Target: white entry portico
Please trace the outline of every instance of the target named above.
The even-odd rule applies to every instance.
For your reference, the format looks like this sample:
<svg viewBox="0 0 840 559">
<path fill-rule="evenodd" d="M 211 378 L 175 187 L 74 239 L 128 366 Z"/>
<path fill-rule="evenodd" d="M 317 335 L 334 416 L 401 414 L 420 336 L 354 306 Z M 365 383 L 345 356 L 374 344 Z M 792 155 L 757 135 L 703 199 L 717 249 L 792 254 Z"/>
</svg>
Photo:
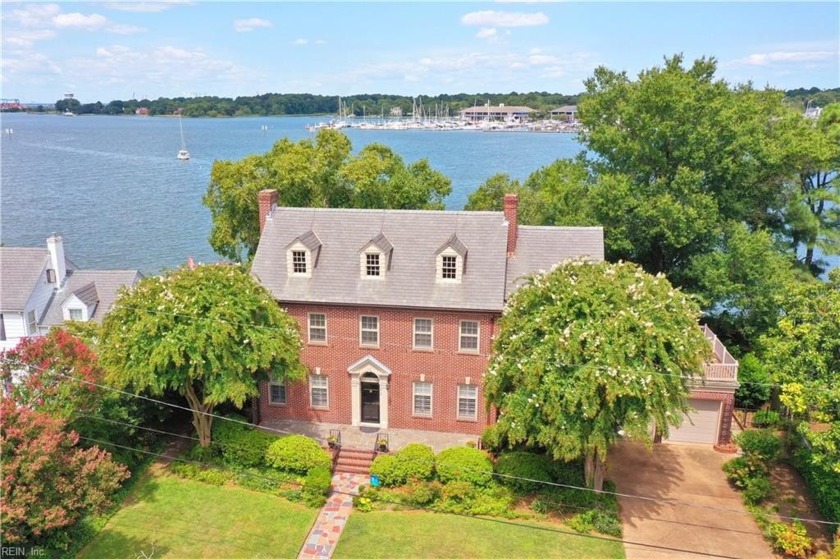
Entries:
<svg viewBox="0 0 840 559">
<path fill-rule="evenodd" d="M 371 355 L 367 355 L 349 366 L 347 370 L 351 378 L 351 425 L 356 426 L 368 426 L 388 429 L 389 378 L 392 372 L 389 368 Z"/>
</svg>

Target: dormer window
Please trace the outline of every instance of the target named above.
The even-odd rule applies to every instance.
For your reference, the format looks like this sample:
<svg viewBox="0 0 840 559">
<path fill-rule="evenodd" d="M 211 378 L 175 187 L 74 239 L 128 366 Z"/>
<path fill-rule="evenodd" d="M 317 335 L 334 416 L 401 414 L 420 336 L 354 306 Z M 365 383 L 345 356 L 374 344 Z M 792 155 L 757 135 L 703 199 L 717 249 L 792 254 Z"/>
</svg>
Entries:
<svg viewBox="0 0 840 559">
<path fill-rule="evenodd" d="M 311 230 L 292 241 L 286 248 L 287 252 L 287 274 L 291 277 L 311 277 L 313 270 L 317 265 L 318 257 L 320 252 L 321 244 L 320 240 L 314 232 Z"/>
<path fill-rule="evenodd" d="M 380 253 L 365 253 L 366 261 L 366 275 L 370 277 L 377 277 L 381 275 L 380 264 Z"/>
<path fill-rule="evenodd" d="M 442 255 L 442 279 L 449 279 L 453 280 L 457 279 L 457 263 L 458 257 L 451 255 Z"/>
<path fill-rule="evenodd" d="M 94 283 L 90 283 L 71 293 L 62 304 L 62 311 L 64 320 L 84 322 L 91 320 L 94 314 L 99 301 L 98 293 Z"/>
<path fill-rule="evenodd" d="M 468 251 L 466 247 L 460 240 L 455 233 L 436 251 L 436 281 L 440 283 L 460 283 L 465 270 L 466 259 Z"/>
<path fill-rule="evenodd" d="M 307 263 L 307 255 L 306 251 L 300 250 L 292 250 L 292 265 L 294 274 L 307 274 L 308 270 Z"/>
<path fill-rule="evenodd" d="M 393 246 L 383 233 L 380 233 L 360 249 L 360 276 L 364 279 L 383 279 L 390 267 L 391 257 L 393 250 Z"/>
</svg>

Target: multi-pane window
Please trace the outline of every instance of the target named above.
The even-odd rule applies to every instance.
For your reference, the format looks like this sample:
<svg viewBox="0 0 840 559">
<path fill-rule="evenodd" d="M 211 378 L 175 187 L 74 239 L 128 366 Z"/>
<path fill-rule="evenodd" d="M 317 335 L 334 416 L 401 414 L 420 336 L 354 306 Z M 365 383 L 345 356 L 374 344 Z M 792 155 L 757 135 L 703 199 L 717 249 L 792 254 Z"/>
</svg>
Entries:
<svg viewBox="0 0 840 559">
<path fill-rule="evenodd" d="M 27 314 L 27 331 L 28 335 L 35 335 L 37 328 L 37 321 L 36 314 L 34 310 L 30 310 Z"/>
<path fill-rule="evenodd" d="M 307 269 L 306 252 L 299 250 L 293 250 L 292 253 L 292 267 L 293 273 L 298 274 L 307 274 Z"/>
<path fill-rule="evenodd" d="M 431 416 L 432 412 L 432 384 L 428 382 L 415 382 L 413 385 L 413 415 Z"/>
<path fill-rule="evenodd" d="M 414 349 L 431 349 L 433 346 L 433 323 L 432 319 L 424 318 L 414 318 Z"/>
<path fill-rule="evenodd" d="M 459 348 L 461 351 L 477 353 L 479 348 L 479 323 L 476 321 L 460 321 L 460 333 Z"/>
<path fill-rule="evenodd" d="M 366 260 L 366 264 L 365 275 L 371 277 L 380 277 L 380 254 L 376 253 L 365 253 Z"/>
<path fill-rule="evenodd" d="M 477 387 L 474 385 L 458 385 L 458 419 L 476 419 L 477 403 Z"/>
<path fill-rule="evenodd" d="M 322 343 L 326 342 L 327 338 L 326 318 L 325 314 L 313 313 L 308 315 L 308 321 L 309 343 Z"/>
<path fill-rule="evenodd" d="M 360 344 L 370 346 L 379 346 L 379 324 L 378 317 L 374 316 L 360 316 Z"/>
<path fill-rule="evenodd" d="M 279 405 L 284 405 L 287 403 L 286 386 L 285 384 L 270 382 L 269 386 L 270 398 L 270 404 Z"/>
<path fill-rule="evenodd" d="M 310 393 L 311 407 L 327 408 L 329 403 L 328 396 L 328 377 L 320 375 L 314 375 L 309 377 L 310 385 Z"/>
<path fill-rule="evenodd" d="M 71 308 L 70 310 L 69 308 L 69 316 L 70 320 L 75 321 L 82 321 L 83 319 L 83 313 L 82 309 L 75 308 Z"/>
<path fill-rule="evenodd" d="M 457 256 L 443 255 L 442 257 L 441 270 L 443 279 L 457 279 Z"/>
</svg>

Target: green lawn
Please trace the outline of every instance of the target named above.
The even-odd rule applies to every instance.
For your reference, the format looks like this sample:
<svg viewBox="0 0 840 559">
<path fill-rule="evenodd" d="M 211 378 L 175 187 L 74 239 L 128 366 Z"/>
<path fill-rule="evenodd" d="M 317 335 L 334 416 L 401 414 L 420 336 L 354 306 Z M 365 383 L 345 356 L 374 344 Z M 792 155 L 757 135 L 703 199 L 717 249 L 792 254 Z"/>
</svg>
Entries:
<svg viewBox="0 0 840 559">
<path fill-rule="evenodd" d="M 318 511 L 279 498 L 234 487 L 218 487 L 163 474 L 147 475 L 138 484 L 123 506 L 108 522 L 104 529 L 79 553 L 78 558 L 99 559 L 105 557 L 142 557 L 141 551 L 150 556 L 154 545 L 154 559 L 168 558 L 288 558 L 296 556 L 305 539 Z"/>
<path fill-rule="evenodd" d="M 355 511 L 350 517 L 334 554 L 333 559 L 450 558 L 464 559 L 535 558 L 624 559 L 624 551 L 621 542 L 580 535 L 561 525 L 467 517 L 426 512 L 398 512 L 382 511 L 366 513 Z"/>
</svg>

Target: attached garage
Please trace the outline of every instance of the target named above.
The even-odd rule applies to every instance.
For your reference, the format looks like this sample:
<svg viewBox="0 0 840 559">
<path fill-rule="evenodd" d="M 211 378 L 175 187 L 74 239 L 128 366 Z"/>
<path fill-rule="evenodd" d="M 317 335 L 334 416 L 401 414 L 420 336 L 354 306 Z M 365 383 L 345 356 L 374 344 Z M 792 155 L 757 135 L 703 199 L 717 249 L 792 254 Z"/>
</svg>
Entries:
<svg viewBox="0 0 840 559">
<path fill-rule="evenodd" d="M 670 427 L 670 435 L 666 442 L 683 443 L 699 443 L 713 445 L 717 443 L 721 411 L 723 402 L 718 400 L 689 399 L 688 403 L 692 409 L 684 420 L 682 426 L 678 428 Z"/>
</svg>

